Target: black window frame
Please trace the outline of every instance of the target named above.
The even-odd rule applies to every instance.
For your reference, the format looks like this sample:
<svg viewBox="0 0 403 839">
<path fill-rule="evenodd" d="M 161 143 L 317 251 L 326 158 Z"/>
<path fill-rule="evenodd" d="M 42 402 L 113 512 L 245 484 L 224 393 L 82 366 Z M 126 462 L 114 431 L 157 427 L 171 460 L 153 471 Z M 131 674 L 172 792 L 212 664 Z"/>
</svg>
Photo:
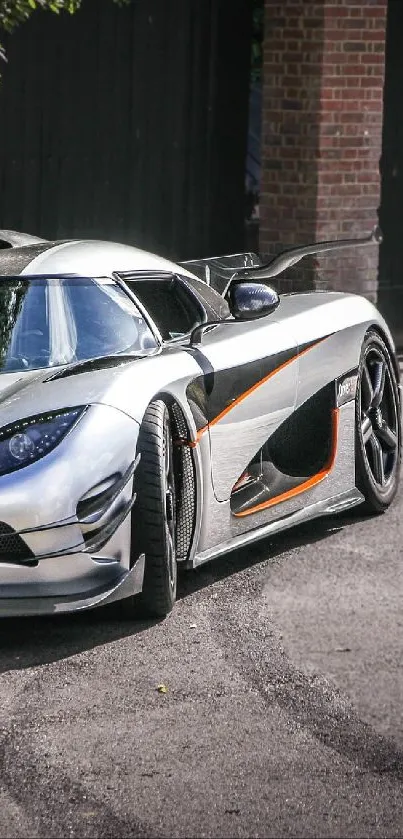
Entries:
<svg viewBox="0 0 403 839">
<path fill-rule="evenodd" d="M 199 324 L 207 322 L 211 318 L 216 319 L 217 314 L 199 294 L 192 288 L 191 284 L 187 282 L 187 278 L 175 272 L 163 271 L 134 271 L 130 272 L 121 272 L 114 274 L 124 285 L 128 290 L 133 299 L 138 306 L 147 316 L 148 321 L 151 322 L 154 332 L 159 338 L 161 344 L 166 345 L 187 343 L 195 327 Z M 141 298 L 132 287 L 130 283 L 146 283 L 151 281 L 158 281 L 165 282 L 174 281 L 199 310 L 200 314 L 200 320 L 195 323 L 187 332 L 173 338 L 165 338 L 161 332 L 157 322 L 150 310 Z"/>
</svg>

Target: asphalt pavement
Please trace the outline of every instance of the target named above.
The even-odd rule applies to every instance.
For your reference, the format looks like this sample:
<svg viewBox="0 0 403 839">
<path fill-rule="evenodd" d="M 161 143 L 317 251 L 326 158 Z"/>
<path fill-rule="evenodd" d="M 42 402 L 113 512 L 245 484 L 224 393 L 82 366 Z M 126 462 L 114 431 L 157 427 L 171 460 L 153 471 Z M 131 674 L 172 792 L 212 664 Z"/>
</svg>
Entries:
<svg viewBox="0 0 403 839">
<path fill-rule="evenodd" d="M 122 622 L 115 607 L 61 619 L 7 620 L 0 624 L 0 837 L 403 837 L 403 634 L 402 491 L 391 509 L 381 517 L 332 519 L 314 522 L 223 558 L 183 577 L 176 609 L 164 622 Z"/>
</svg>

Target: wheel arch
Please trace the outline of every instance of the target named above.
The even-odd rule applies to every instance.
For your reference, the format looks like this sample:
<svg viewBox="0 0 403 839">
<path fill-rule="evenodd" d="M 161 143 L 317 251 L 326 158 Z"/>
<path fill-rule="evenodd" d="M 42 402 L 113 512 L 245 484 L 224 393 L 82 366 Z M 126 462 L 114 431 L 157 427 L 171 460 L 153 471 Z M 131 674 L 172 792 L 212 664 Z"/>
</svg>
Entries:
<svg viewBox="0 0 403 839">
<path fill-rule="evenodd" d="M 399 364 L 397 358 L 395 349 L 391 341 L 390 337 L 378 322 L 373 322 L 367 329 L 364 338 L 364 340 L 371 331 L 375 331 L 384 342 L 389 352 L 395 373 L 397 378 L 397 382 L 399 383 L 401 377 Z"/>
<path fill-rule="evenodd" d="M 173 431 L 174 457 L 174 469 L 177 493 L 177 560 L 181 563 L 186 561 L 191 553 L 195 538 L 197 534 L 198 489 L 201 485 L 200 466 L 198 460 L 194 455 L 194 449 L 191 444 L 191 436 L 189 424 L 184 408 L 171 392 L 162 389 L 152 397 L 151 403 L 157 400 L 163 401 L 167 406 Z"/>
<path fill-rule="evenodd" d="M 363 437 L 362 426 L 362 413 L 357 416 L 357 411 L 360 407 L 358 387 L 355 402 L 356 417 L 355 428 L 355 456 L 356 486 L 362 493 L 365 500 L 359 509 L 372 514 L 383 512 L 390 504 L 395 496 L 399 480 L 399 465 L 401 457 L 401 429 L 400 414 L 401 410 L 399 381 L 400 377 L 399 367 L 392 339 L 387 329 L 382 329 L 382 324 L 373 321 L 366 330 L 363 339 L 360 359 L 364 360 L 364 348 L 367 341 L 367 348 L 371 351 L 371 339 L 379 339 L 382 343 L 382 356 L 387 351 L 391 368 L 395 373 L 396 379 L 394 383 L 389 375 L 390 386 L 393 396 L 390 400 L 391 410 L 395 412 L 392 418 L 392 431 L 396 430 L 396 445 L 390 447 L 393 454 L 396 447 L 397 456 L 390 466 L 390 473 L 385 481 L 383 470 L 385 465 L 384 461 L 381 475 L 379 481 L 376 466 L 376 456 L 372 455 L 373 466 L 368 461 L 366 450 L 366 441 Z M 385 423 L 381 412 L 379 421 L 373 419 L 374 415 L 368 412 L 378 410 L 378 402 L 373 409 L 372 396 L 364 412 L 364 418 L 370 418 L 370 426 L 371 435 L 377 436 L 377 429 L 382 429 Z"/>
</svg>

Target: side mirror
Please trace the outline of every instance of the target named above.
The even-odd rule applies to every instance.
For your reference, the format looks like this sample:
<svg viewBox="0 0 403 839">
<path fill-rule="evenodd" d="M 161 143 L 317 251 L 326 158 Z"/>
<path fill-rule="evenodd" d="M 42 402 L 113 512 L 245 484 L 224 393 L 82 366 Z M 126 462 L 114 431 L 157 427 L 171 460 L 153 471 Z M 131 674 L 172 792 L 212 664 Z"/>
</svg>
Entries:
<svg viewBox="0 0 403 839">
<path fill-rule="evenodd" d="M 271 287 L 259 282 L 235 281 L 230 284 L 227 294 L 227 297 L 231 312 L 234 318 L 238 320 L 250 320 L 260 318 L 269 314 L 275 310 L 279 304 L 280 300 L 279 296 L 276 290 Z"/>
<path fill-rule="evenodd" d="M 243 281 L 238 281 L 234 280 L 230 285 L 226 295 L 226 298 L 229 305 L 230 311 L 235 320 L 252 320 L 264 317 L 274 311 L 279 304 L 280 300 L 279 296 L 276 290 L 271 287 L 259 282 Z M 208 321 L 197 325 L 193 330 L 190 337 L 190 346 L 196 346 L 201 344 L 204 331 L 207 327 L 211 326 L 234 325 L 234 320 L 221 320 L 219 321 Z"/>
</svg>

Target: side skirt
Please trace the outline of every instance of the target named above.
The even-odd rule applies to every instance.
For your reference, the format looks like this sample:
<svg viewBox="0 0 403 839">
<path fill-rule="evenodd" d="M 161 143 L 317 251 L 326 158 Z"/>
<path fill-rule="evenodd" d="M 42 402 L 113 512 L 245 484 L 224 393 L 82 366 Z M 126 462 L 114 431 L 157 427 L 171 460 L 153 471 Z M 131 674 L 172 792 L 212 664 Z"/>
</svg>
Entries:
<svg viewBox="0 0 403 839">
<path fill-rule="evenodd" d="M 194 568 L 240 547 L 248 545 L 265 537 L 288 529 L 298 524 L 324 516 L 342 512 L 358 505 L 364 501 L 364 497 L 358 489 L 354 488 L 348 491 L 305 507 L 263 526 L 239 535 L 218 545 L 208 549 L 196 555 L 191 562 L 191 567 Z"/>
</svg>

